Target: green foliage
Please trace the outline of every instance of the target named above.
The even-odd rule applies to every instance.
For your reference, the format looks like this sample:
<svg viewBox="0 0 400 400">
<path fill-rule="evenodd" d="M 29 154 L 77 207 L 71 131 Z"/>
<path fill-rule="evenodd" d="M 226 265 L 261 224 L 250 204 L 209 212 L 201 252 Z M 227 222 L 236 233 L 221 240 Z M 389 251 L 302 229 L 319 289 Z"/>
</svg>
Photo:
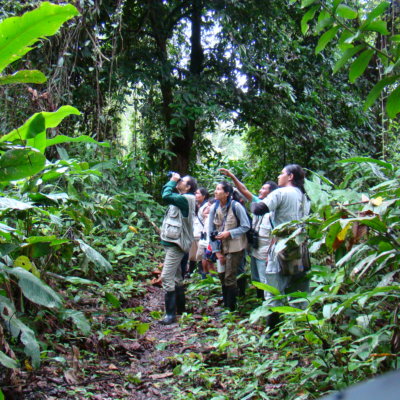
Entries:
<svg viewBox="0 0 400 400">
<path fill-rule="evenodd" d="M 26 13 L 21 17 L 13 17 L 3 20 L 0 25 L 0 73 L 10 64 L 19 59 L 32 49 L 32 46 L 38 42 L 43 37 L 54 35 L 59 29 L 63 23 L 79 14 L 74 6 L 70 4 L 62 6 L 52 4 L 47 2 L 43 2 L 38 9 Z"/>
<path fill-rule="evenodd" d="M 400 227 L 399 202 L 399 169 L 392 164 L 366 157 L 355 157 L 341 162 L 344 179 L 335 183 L 320 174 L 314 173 L 306 183 L 307 192 L 312 202 L 313 212 L 304 222 L 310 240 L 309 247 L 312 254 L 311 293 L 292 293 L 280 294 L 276 289 L 261 283 L 253 282 L 254 286 L 273 293 L 281 305 L 272 307 L 265 302 L 248 314 L 242 299 L 240 314 L 231 313 L 209 322 L 196 320 L 196 325 L 205 324 L 201 341 L 208 351 L 175 356 L 178 365 L 173 369 L 180 383 L 173 388 L 176 398 L 288 399 L 315 398 L 398 367 L 398 351 L 392 343 L 395 334 L 400 294 L 399 276 L 400 248 L 398 240 Z M 207 300 L 214 289 L 212 278 L 208 278 L 207 284 L 203 281 L 191 286 L 192 298 L 199 298 L 203 303 L 203 291 L 207 290 Z M 263 328 L 265 318 L 273 312 L 281 313 L 281 322 L 276 333 Z M 300 238 L 301 230 L 292 229 L 293 235 Z"/>
<path fill-rule="evenodd" d="M 350 60 L 349 79 L 352 84 L 365 73 L 372 60 L 378 58 L 382 64 L 381 73 L 375 74 L 376 83 L 369 95 L 365 104 L 365 108 L 369 108 L 380 95 L 386 92 L 386 112 L 390 118 L 394 118 L 400 110 L 399 93 L 397 89 L 398 73 L 397 69 L 399 58 L 397 39 L 398 34 L 394 29 L 388 30 L 388 23 L 395 29 L 397 16 L 395 12 L 387 12 L 391 4 L 386 1 L 360 4 L 358 10 L 354 9 L 351 2 L 348 4 L 326 1 L 301 2 L 303 8 L 311 7 L 303 16 L 301 28 L 304 35 L 309 31 L 309 23 L 318 13 L 318 20 L 315 26 L 315 34 L 320 34 L 322 30 L 327 29 L 321 36 L 316 49 L 316 53 L 322 51 L 328 43 L 338 37 L 336 44 L 339 54 L 339 58 L 334 68 L 334 73 L 338 72 Z M 323 26 L 320 21 L 324 21 Z"/>
</svg>

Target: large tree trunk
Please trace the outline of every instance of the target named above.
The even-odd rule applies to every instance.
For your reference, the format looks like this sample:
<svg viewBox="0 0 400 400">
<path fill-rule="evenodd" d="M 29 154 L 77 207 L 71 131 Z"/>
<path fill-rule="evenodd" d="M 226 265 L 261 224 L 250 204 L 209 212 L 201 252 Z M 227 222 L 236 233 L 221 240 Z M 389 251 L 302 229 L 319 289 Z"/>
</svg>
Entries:
<svg viewBox="0 0 400 400">
<path fill-rule="evenodd" d="M 192 81 L 198 80 L 203 69 L 203 60 L 204 56 L 201 41 L 201 22 L 202 0 L 193 0 L 191 18 L 192 25 L 191 30 L 191 43 L 190 66 L 190 74 L 188 78 Z M 196 130 L 196 121 L 192 119 L 188 119 L 181 133 L 183 137 L 176 137 L 171 146 L 171 151 L 176 155 L 171 159 L 170 168 L 183 174 L 188 174 L 191 151 Z"/>
</svg>

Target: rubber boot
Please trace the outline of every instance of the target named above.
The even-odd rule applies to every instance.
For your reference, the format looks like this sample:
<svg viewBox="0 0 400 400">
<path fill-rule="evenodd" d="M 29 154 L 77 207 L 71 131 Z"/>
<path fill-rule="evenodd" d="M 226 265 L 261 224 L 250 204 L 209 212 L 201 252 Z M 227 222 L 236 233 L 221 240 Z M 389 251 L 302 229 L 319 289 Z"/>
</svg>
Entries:
<svg viewBox="0 0 400 400">
<path fill-rule="evenodd" d="M 189 274 L 192 275 L 194 271 L 195 271 L 197 266 L 197 262 L 195 261 L 189 261 Z"/>
<path fill-rule="evenodd" d="M 168 325 L 174 323 L 176 320 L 176 292 L 174 291 L 170 291 L 165 293 L 165 308 L 166 314 L 164 318 L 159 322 L 164 325 Z"/>
<path fill-rule="evenodd" d="M 267 327 L 269 327 L 269 331 L 271 334 L 277 331 L 278 327 L 278 325 L 281 321 L 281 314 L 277 312 L 274 312 L 268 316 L 267 319 Z"/>
<path fill-rule="evenodd" d="M 185 292 L 185 287 L 183 286 L 177 286 L 175 287 L 176 295 L 176 311 L 177 315 L 181 315 L 186 311 L 185 307 L 186 303 Z"/>
<path fill-rule="evenodd" d="M 228 308 L 227 291 L 227 287 L 224 285 L 221 286 L 222 290 L 223 304 L 225 308 Z"/>
<path fill-rule="evenodd" d="M 238 295 L 239 297 L 243 297 L 245 296 L 246 284 L 247 283 L 246 276 L 242 276 L 238 279 L 237 280 Z"/>
<path fill-rule="evenodd" d="M 237 289 L 235 286 L 227 286 L 226 288 L 227 306 L 228 307 L 230 311 L 234 311 L 236 309 L 236 305 Z"/>
</svg>

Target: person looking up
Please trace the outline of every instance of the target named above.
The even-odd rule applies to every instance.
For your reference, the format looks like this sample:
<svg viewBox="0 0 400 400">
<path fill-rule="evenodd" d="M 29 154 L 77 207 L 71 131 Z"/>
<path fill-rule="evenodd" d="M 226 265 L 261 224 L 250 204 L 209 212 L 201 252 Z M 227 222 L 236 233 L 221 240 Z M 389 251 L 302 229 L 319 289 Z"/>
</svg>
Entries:
<svg viewBox="0 0 400 400">
<path fill-rule="evenodd" d="M 251 277 L 252 281 L 266 283 L 266 267 L 267 255 L 271 240 L 271 232 L 272 228 L 270 222 L 271 214 L 267 213 L 259 216 L 255 215 L 252 221 L 253 243 L 250 243 L 251 251 Z M 267 197 L 270 193 L 278 188 L 278 185 L 272 181 L 265 182 L 259 190 L 258 197 L 251 193 L 243 183 L 239 181 L 237 177 L 232 172 L 224 168 L 218 169 L 223 175 L 230 177 L 239 191 L 250 203 L 256 203 L 261 201 Z M 262 289 L 257 289 L 257 297 L 263 299 L 264 297 L 264 293 Z"/>
<path fill-rule="evenodd" d="M 172 324 L 176 319 L 176 313 L 181 314 L 185 309 L 185 294 L 183 284 L 183 279 L 180 265 L 183 257 L 189 251 L 193 241 L 193 221 L 195 213 L 195 198 L 194 194 L 197 189 L 197 180 L 190 176 L 184 176 L 182 179 L 178 173 L 173 173 L 169 182 L 165 184 L 162 190 L 162 199 L 169 205 L 161 227 L 161 242 L 164 247 L 165 253 L 165 257 L 161 276 L 162 286 L 165 292 L 165 308 L 166 314 L 161 323 L 165 325 Z"/>
<path fill-rule="evenodd" d="M 296 164 L 289 164 L 283 168 L 278 178 L 279 189 L 274 191 L 260 202 L 252 204 L 252 212 L 256 215 L 263 215 L 269 212 L 274 214 L 271 220 L 273 229 L 284 223 L 292 221 L 297 221 L 309 214 L 310 207 L 310 203 L 305 192 L 304 185 L 305 174 L 303 168 Z M 277 237 L 274 244 L 269 248 L 266 270 L 266 283 L 278 289 L 282 295 L 289 287 L 291 291 L 302 291 L 307 292 L 309 289 L 309 281 L 306 277 L 306 271 L 300 271 L 296 274 L 288 275 L 284 274 L 278 257 L 278 252 L 275 251 L 278 242 L 286 237 Z M 267 323 L 273 330 L 279 321 L 279 314 L 273 312 L 269 317 Z M 265 298 L 271 306 L 280 305 L 280 301 L 272 300 L 273 295 L 265 290 Z"/>
</svg>

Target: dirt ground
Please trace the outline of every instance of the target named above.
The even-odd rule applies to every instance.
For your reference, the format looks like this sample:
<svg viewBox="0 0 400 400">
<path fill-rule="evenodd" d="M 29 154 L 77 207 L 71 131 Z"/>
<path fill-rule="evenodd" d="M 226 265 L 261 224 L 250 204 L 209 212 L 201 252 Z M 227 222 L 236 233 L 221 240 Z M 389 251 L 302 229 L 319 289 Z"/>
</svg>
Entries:
<svg viewBox="0 0 400 400">
<path fill-rule="evenodd" d="M 169 357 L 186 352 L 205 352 L 209 351 L 200 339 L 202 332 L 196 327 L 196 319 L 202 319 L 200 315 L 193 315 L 192 323 L 182 327 L 177 323 L 167 326 L 160 325 L 149 313 L 163 310 L 163 294 L 161 288 L 149 285 L 144 297 L 133 299 L 130 307 L 144 306 L 143 311 L 140 316 L 140 321 L 150 323 L 150 329 L 143 335 L 111 335 L 99 338 L 98 333 L 85 338 L 73 338 L 70 343 L 62 339 L 60 344 L 55 344 L 54 358 L 44 359 L 39 370 L 23 369 L 14 373 L 10 380 L 12 384 L 1 387 L 7 400 L 21 399 L 26 400 L 84 399 L 103 400 L 130 400 L 172 399 L 171 380 L 178 385 L 173 373 L 176 362 Z M 86 316 L 91 310 L 93 319 L 109 318 L 112 325 L 112 318 L 105 316 L 95 308 L 93 303 L 92 309 L 85 309 Z"/>
</svg>

